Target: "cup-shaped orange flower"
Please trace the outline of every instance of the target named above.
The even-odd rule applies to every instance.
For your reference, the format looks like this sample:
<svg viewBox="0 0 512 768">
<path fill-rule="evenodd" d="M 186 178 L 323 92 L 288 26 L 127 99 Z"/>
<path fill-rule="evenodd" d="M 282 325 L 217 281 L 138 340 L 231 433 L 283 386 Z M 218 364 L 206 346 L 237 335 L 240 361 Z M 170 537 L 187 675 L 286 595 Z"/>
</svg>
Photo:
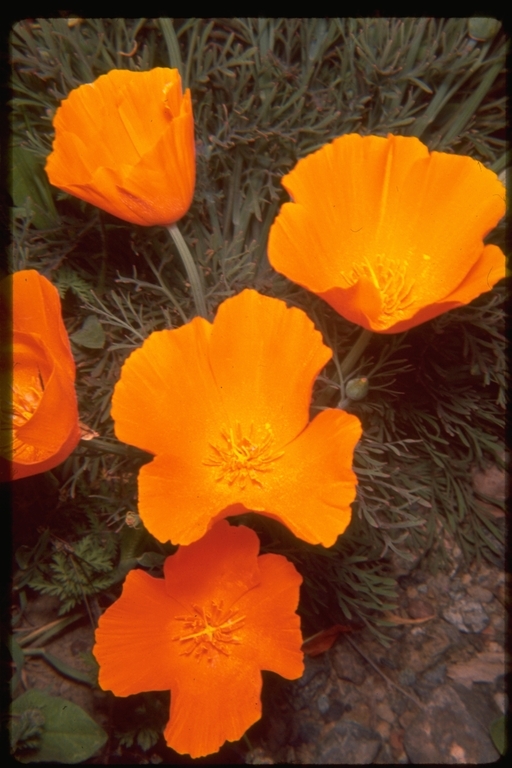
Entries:
<svg viewBox="0 0 512 768">
<path fill-rule="evenodd" d="M 258 556 L 259 542 L 255 533 L 244 526 L 232 527 L 220 520 L 199 542 L 183 547 L 165 561 L 164 579 L 157 579 L 139 570 L 131 571 L 126 578 L 121 597 L 100 618 L 93 652 L 100 666 L 99 685 L 120 697 L 152 690 L 171 690 L 170 719 L 165 730 L 166 743 L 178 753 L 199 757 L 216 752 L 225 741 L 236 741 L 261 715 L 261 670 L 270 670 L 288 679 L 299 678 L 303 671 L 302 641 L 299 618 L 295 611 L 298 605 L 301 577 L 292 564 L 280 555 L 269 554 Z"/>
<path fill-rule="evenodd" d="M 50 182 L 61 189 L 122 219 L 138 225 L 170 225 L 182 217 L 191 205 L 195 183 L 195 158 L 194 125 L 190 89 L 183 92 L 178 69 L 156 68 L 145 72 L 114 69 L 91 84 L 83 85 L 72 91 L 57 110 L 53 123 L 56 133 L 52 151 L 47 160 L 46 169 Z"/>
<path fill-rule="evenodd" d="M 60 298 L 56 289 L 49 281 L 34 270 L 24 270 L 5 278 L 1 285 L 3 304 L 7 305 L 11 295 L 13 312 L 12 323 L 12 369 L 2 371 L 11 379 L 12 399 L 3 405 L 2 414 L 0 454 L 3 479 L 18 479 L 40 473 L 53 468 L 66 459 L 76 446 L 80 438 L 77 401 L 74 385 L 75 377 L 75 365 L 65 327 L 62 319 Z"/>
<path fill-rule="evenodd" d="M 155 454 L 155 458 L 139 472 L 139 513 L 149 531 L 160 540 L 186 545 L 200 538 L 216 520 L 251 510 L 279 520 L 297 536 L 309 542 L 331 546 L 349 524 L 357 480 L 352 468 L 353 450 L 362 432 L 358 418 L 338 409 L 324 410 L 309 423 L 309 408 L 314 379 L 333 354 L 303 310 L 288 308 L 283 301 L 263 296 L 249 289 L 221 303 L 213 324 L 200 317 L 177 329 L 154 332 L 126 361 L 114 391 L 112 409 L 116 435 L 121 440 Z"/>
<path fill-rule="evenodd" d="M 505 212 L 505 190 L 497 176 L 473 158 L 429 151 L 417 138 L 390 135 L 386 138 L 349 134 L 341 137 L 301 160 L 281 181 L 294 202 L 284 203 L 270 231 L 268 247 L 269 260 L 275 269 L 327 301 L 339 314 L 371 331 L 393 333 L 406 330 L 470 301 L 493 287 L 505 274 L 505 255 L 496 245 L 484 245 L 483 239 L 496 225 Z"/>
</svg>

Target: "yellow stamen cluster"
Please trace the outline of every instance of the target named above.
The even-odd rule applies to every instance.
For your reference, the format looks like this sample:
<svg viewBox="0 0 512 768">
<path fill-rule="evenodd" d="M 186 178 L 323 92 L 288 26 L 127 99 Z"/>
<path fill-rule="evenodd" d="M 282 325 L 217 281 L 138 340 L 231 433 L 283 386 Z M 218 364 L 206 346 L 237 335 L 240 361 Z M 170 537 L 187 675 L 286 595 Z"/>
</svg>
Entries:
<svg viewBox="0 0 512 768">
<path fill-rule="evenodd" d="M 212 600 L 209 608 L 203 608 L 198 605 L 192 604 L 193 615 L 175 616 L 176 620 L 183 623 L 181 632 L 171 639 L 183 644 L 179 655 L 188 655 L 192 654 L 197 658 L 205 656 L 210 659 L 214 657 L 216 651 L 225 655 L 230 655 L 232 645 L 239 645 L 241 641 L 233 634 L 244 625 L 245 617 L 237 615 L 237 609 L 223 610 L 223 601 Z"/>
<path fill-rule="evenodd" d="M 211 455 L 208 460 L 204 461 L 204 465 L 218 467 L 217 481 L 226 480 L 230 486 L 236 481 L 241 489 L 245 488 L 248 480 L 262 487 L 260 475 L 271 470 L 273 462 L 284 453 L 273 451 L 274 437 L 270 424 L 265 424 L 263 429 L 257 434 L 252 423 L 247 437 L 243 434 L 241 425 L 237 422 L 235 428 L 222 428 L 221 432 L 222 440 L 220 444 L 210 444 L 211 450 Z"/>
</svg>

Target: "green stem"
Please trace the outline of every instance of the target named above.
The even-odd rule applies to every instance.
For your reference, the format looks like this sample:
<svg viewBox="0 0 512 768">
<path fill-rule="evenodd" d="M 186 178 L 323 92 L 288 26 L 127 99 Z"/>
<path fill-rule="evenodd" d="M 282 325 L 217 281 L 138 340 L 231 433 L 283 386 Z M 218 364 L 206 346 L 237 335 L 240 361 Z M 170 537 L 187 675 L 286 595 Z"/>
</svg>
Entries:
<svg viewBox="0 0 512 768">
<path fill-rule="evenodd" d="M 199 273 L 191 253 L 176 224 L 172 224 L 167 228 L 177 248 L 189 280 L 194 301 L 198 315 L 206 318 L 207 314 L 205 297 Z"/>
<path fill-rule="evenodd" d="M 343 378 L 346 378 L 352 371 L 356 362 L 364 351 L 373 335 L 373 333 L 367 329 L 363 329 L 361 333 L 352 348 L 341 362 L 340 367 Z"/>
</svg>

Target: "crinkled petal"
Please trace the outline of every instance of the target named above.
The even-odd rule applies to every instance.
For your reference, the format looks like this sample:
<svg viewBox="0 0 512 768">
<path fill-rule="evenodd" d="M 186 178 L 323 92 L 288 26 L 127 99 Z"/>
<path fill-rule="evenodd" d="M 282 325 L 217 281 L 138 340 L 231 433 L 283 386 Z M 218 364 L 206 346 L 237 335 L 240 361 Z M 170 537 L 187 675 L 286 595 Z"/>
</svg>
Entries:
<svg viewBox="0 0 512 768">
<path fill-rule="evenodd" d="M 13 330 L 12 361 L 12 397 L 3 409 L 0 451 L 2 458 L 0 472 L 2 479 L 18 479 L 40 473 L 55 467 L 67 458 L 80 440 L 77 401 L 74 387 L 75 365 L 61 313 L 61 302 L 56 288 L 45 278 L 34 270 L 22 270 L 4 279 L 0 288 L 2 301 L 6 306 L 12 298 L 12 326 Z"/>
<path fill-rule="evenodd" d="M 204 455 L 209 440 L 214 440 L 220 432 L 220 424 L 226 419 L 208 362 L 208 345 L 213 327 L 203 318 L 196 318 L 178 329 L 153 333 L 124 363 L 120 379 L 116 385 L 112 400 L 112 416 L 115 422 L 115 432 L 119 439 L 152 453 L 178 457 Z"/>
<path fill-rule="evenodd" d="M 354 447 L 361 435 L 361 424 L 357 418 L 342 411 L 330 410 L 322 413 L 302 432 L 255 482 L 248 480 L 243 488 L 235 481 L 231 483 L 225 478 L 217 479 L 213 468 L 194 460 L 159 456 L 141 468 L 139 475 L 139 512 L 148 530 L 161 541 L 188 544 L 200 538 L 216 520 L 250 510 L 265 514 L 282 522 L 298 537 L 311 543 L 331 546 L 339 535 L 343 533 L 351 519 L 350 503 L 355 499 L 357 479 L 352 469 Z"/>
<path fill-rule="evenodd" d="M 356 495 L 357 478 L 352 469 L 354 447 L 362 434 L 361 424 L 357 417 L 340 410 L 326 410 L 317 415 L 300 436 L 289 445 L 281 458 L 276 461 L 272 471 L 265 474 L 265 497 L 263 502 L 260 489 L 253 485 L 248 489 L 243 502 L 248 509 L 254 509 L 277 519 L 285 525 L 298 537 L 312 544 L 321 544 L 326 547 L 332 546 L 338 536 L 344 532 L 351 519 L 351 505 Z"/>
<path fill-rule="evenodd" d="M 297 436 L 308 422 L 312 389 L 315 378 L 332 355 L 331 350 L 323 344 L 321 335 L 304 312 L 296 308 L 287 308 L 285 302 L 264 296 L 253 290 L 245 290 L 220 305 L 214 323 L 210 346 L 210 364 L 229 419 L 224 426 L 235 428 L 238 422 L 244 435 L 249 435 L 252 426 L 258 428 L 268 424 L 274 437 L 276 450 Z"/>
<path fill-rule="evenodd" d="M 179 661 L 178 649 L 172 639 L 175 633 L 174 617 L 181 612 L 181 605 L 167 593 L 164 580 L 152 577 L 140 570 L 133 570 L 127 575 L 120 598 L 108 608 L 99 620 L 95 636 L 94 655 L 100 667 L 99 676 L 100 688 L 111 691 L 118 696 L 125 696 L 146 691 L 169 690 L 176 684 L 175 664 Z"/>
<path fill-rule="evenodd" d="M 237 653 L 248 663 L 255 663 L 260 669 L 272 671 L 288 679 L 297 679 L 304 672 L 303 655 L 301 651 L 302 639 L 299 616 L 295 613 L 299 602 L 299 589 L 303 579 L 293 565 L 282 555 L 268 554 L 258 557 L 260 580 L 257 588 L 243 594 L 235 604 L 240 613 L 248 618 L 237 634 L 241 642 Z"/>
<path fill-rule="evenodd" d="M 260 698 L 262 683 L 261 673 L 254 664 L 248 667 L 246 663 L 231 657 L 225 657 L 216 665 L 208 665 L 206 658 L 193 665 L 174 688 L 171 695 L 170 719 L 164 732 L 167 745 L 181 754 L 189 754 L 194 758 L 205 756 L 217 752 L 225 741 L 235 741 L 241 738 L 247 729 L 261 718 L 261 702 Z"/>
<path fill-rule="evenodd" d="M 35 335 L 15 333 L 13 349 L 15 392 L 13 396 L 15 401 L 24 388 L 40 389 L 39 378 L 43 382 L 42 393 L 36 408 L 28 421 L 22 426 L 16 429 L 16 438 L 13 443 L 12 468 L 12 479 L 18 479 L 40 473 L 56 467 L 69 456 L 80 440 L 77 400 L 73 381 L 66 370 L 45 355 L 45 349 L 42 343 Z"/>
<path fill-rule="evenodd" d="M 179 595 L 181 604 L 189 606 L 195 603 L 204 603 L 213 599 L 223 603 L 228 608 L 261 581 L 257 558 L 259 550 L 259 541 L 257 535 L 245 526 L 233 527 L 225 521 L 220 521 L 200 539 L 189 546 L 180 546 L 176 554 L 166 560 L 164 569 L 167 590 L 170 595 Z"/>
<path fill-rule="evenodd" d="M 489 270 L 497 259 L 483 244 L 483 239 L 505 213 L 505 194 L 503 186 L 495 174 L 471 158 L 429 151 L 417 138 L 390 135 L 386 138 L 351 134 L 341 137 L 300 161 L 282 181 L 294 202 L 285 204 L 271 229 L 269 240 L 269 259 L 275 268 L 303 286 L 320 295 L 347 319 L 379 332 L 394 332 L 412 327 L 457 305 L 451 297 L 480 260 L 490 258 Z M 491 287 L 487 282 L 471 278 L 474 288 L 463 293 L 473 298 Z M 502 253 L 496 274 L 503 274 L 505 257 Z"/>
<path fill-rule="evenodd" d="M 61 302 L 57 289 L 45 278 L 34 270 L 23 270 L 8 276 L 3 282 L 4 290 L 12 290 L 13 330 L 23 333 L 35 333 L 41 338 L 46 350 L 67 372 L 73 382 L 75 377 L 75 365 L 67 333 L 62 318 Z"/>
<path fill-rule="evenodd" d="M 183 216 L 192 202 L 195 180 L 195 157 L 194 126 L 190 90 L 182 95 L 180 75 L 176 69 L 155 68 L 146 72 L 132 72 L 128 70 L 113 70 L 95 81 L 73 90 L 58 109 L 54 119 L 56 133 L 52 152 L 47 160 L 46 169 L 52 184 L 127 221 L 144 226 L 169 225 Z"/>
<path fill-rule="evenodd" d="M 229 509 L 231 504 L 236 504 L 239 497 L 238 488 L 216 481 L 216 474 L 213 468 L 205 465 L 193 450 L 175 456 L 157 455 L 152 461 L 141 468 L 138 479 L 139 513 L 146 527 L 159 541 L 187 545 L 201 538 L 211 526 L 213 521 L 234 513 Z"/>
</svg>

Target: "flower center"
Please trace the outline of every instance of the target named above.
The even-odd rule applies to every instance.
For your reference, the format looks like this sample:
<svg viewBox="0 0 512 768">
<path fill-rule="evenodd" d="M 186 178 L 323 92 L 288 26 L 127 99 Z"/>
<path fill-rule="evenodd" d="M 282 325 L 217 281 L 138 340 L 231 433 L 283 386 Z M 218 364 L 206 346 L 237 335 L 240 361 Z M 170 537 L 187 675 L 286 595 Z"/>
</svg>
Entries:
<svg viewBox="0 0 512 768">
<path fill-rule="evenodd" d="M 382 314 L 389 316 L 403 311 L 412 305 L 413 301 L 411 297 L 414 281 L 407 275 L 408 261 L 388 258 L 383 254 L 378 254 L 372 264 L 367 258 L 361 263 L 353 265 L 350 271 L 342 272 L 342 276 L 351 288 L 360 278 L 364 277 L 370 280 L 379 291 L 383 302 Z"/>
<path fill-rule="evenodd" d="M 181 631 L 171 639 L 181 644 L 180 655 L 192 655 L 197 658 L 206 656 L 211 659 L 216 651 L 227 656 L 231 653 L 233 645 L 239 645 L 242 641 L 234 634 L 245 625 L 245 617 L 240 615 L 237 609 L 223 610 L 223 601 L 214 601 L 210 602 L 210 608 L 203 608 L 192 603 L 193 615 L 175 616 L 176 620 L 182 623 Z"/>
<path fill-rule="evenodd" d="M 284 453 L 273 451 L 274 438 L 272 430 L 268 423 L 257 433 L 252 423 L 248 435 L 243 434 L 241 425 L 238 421 L 234 429 L 223 427 L 221 431 L 222 441 L 216 444 L 210 444 L 211 451 L 208 459 L 203 462 L 206 466 L 218 467 L 217 481 L 226 480 L 230 486 L 236 481 L 241 489 L 245 488 L 248 480 L 257 485 L 262 486 L 260 475 L 271 470 L 273 462 Z"/>
</svg>

